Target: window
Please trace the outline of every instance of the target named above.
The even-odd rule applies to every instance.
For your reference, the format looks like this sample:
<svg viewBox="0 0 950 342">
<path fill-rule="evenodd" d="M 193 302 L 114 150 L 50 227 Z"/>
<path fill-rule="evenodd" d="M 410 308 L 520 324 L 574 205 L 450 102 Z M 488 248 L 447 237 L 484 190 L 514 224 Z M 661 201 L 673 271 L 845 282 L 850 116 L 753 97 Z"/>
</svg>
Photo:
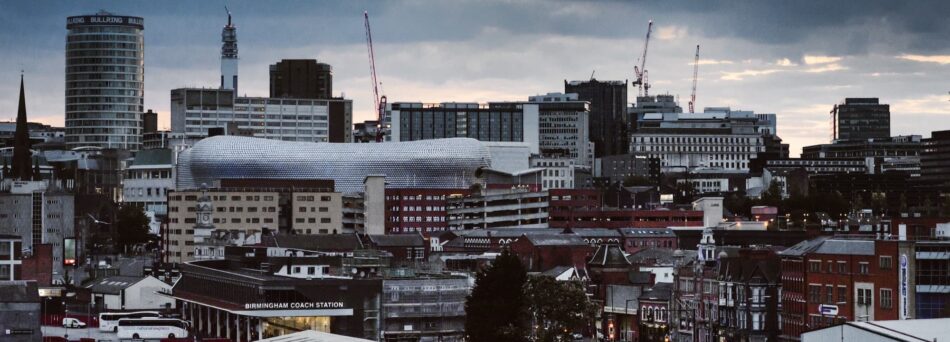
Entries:
<svg viewBox="0 0 950 342">
<path fill-rule="evenodd" d="M 838 302 L 847 302 L 848 300 L 848 291 L 847 286 L 840 286 L 839 284 L 838 291 Z"/>
<path fill-rule="evenodd" d="M 838 261 L 838 273 L 841 274 L 847 274 L 848 272 L 847 262 L 845 261 Z"/>
<path fill-rule="evenodd" d="M 891 256 L 880 256 L 879 261 L 879 265 L 880 269 L 891 269 L 892 267 L 892 260 Z"/>
<path fill-rule="evenodd" d="M 821 263 L 820 260 L 812 260 L 810 261 L 809 262 L 809 272 L 820 272 L 821 267 Z"/>
<path fill-rule="evenodd" d="M 809 287 L 809 302 L 814 303 L 819 303 L 821 299 L 821 286 L 819 285 L 810 284 Z"/>
<path fill-rule="evenodd" d="M 331 197 L 329 196 L 321 196 L 320 199 L 321 201 L 326 202 L 331 201 Z"/>
<path fill-rule="evenodd" d="M 858 289 L 857 296 L 858 294 L 857 300 L 857 304 L 860 305 L 870 305 L 871 289 Z"/>
<path fill-rule="evenodd" d="M 892 298 L 892 290 L 883 288 L 881 289 L 880 290 L 880 307 L 885 309 L 889 309 L 893 307 Z"/>
<path fill-rule="evenodd" d="M 859 273 L 863 275 L 865 275 L 869 274 L 869 263 L 867 262 L 860 262 L 859 265 Z"/>
</svg>

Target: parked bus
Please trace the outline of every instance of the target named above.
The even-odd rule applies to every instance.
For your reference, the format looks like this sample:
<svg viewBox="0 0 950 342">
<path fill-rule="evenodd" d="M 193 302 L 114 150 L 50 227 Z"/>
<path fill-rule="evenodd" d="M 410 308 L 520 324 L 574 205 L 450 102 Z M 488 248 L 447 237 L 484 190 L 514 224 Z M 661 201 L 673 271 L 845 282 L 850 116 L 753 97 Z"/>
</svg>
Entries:
<svg viewBox="0 0 950 342">
<path fill-rule="evenodd" d="M 162 316 L 158 312 L 150 311 L 142 311 L 140 312 L 113 312 L 101 313 L 99 316 L 99 327 L 100 331 L 106 331 L 117 332 L 118 330 L 117 324 L 120 319 L 159 318 Z"/>
<path fill-rule="evenodd" d="M 178 319 L 162 318 L 144 318 L 140 319 L 120 319 L 118 323 L 118 332 L 117 337 L 120 339 L 153 339 L 176 338 L 185 338 L 189 336 L 189 326 L 188 322 Z"/>
</svg>

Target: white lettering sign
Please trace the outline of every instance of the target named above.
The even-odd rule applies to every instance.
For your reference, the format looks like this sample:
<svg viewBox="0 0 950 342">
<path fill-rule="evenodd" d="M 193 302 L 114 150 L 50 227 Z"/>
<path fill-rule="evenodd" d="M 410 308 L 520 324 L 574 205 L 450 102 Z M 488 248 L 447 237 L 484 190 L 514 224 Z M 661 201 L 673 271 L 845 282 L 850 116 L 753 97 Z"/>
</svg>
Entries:
<svg viewBox="0 0 950 342">
<path fill-rule="evenodd" d="M 344 302 L 279 302 L 275 303 L 244 303 L 244 310 L 272 310 L 287 309 L 291 310 L 312 309 L 340 309 L 345 307 Z"/>
</svg>

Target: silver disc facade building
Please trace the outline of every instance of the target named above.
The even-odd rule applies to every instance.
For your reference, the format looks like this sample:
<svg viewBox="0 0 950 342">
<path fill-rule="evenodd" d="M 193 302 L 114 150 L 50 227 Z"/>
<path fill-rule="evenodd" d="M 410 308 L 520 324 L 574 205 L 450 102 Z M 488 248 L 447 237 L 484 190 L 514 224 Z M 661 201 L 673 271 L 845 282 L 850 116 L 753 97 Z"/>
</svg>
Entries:
<svg viewBox="0 0 950 342">
<path fill-rule="evenodd" d="M 142 116 L 144 104 L 144 21 L 142 17 L 120 16 L 103 11 L 93 15 L 75 16 L 67 18 L 65 102 L 66 147 L 93 146 L 137 150 L 141 144 Z"/>
<path fill-rule="evenodd" d="M 203 184 L 213 187 L 223 179 L 319 179 L 334 180 L 336 192 L 349 193 L 362 192 L 366 176 L 381 175 L 386 176 L 387 187 L 400 188 L 466 188 L 477 182 L 479 170 L 491 166 L 491 157 L 488 148 L 477 140 L 468 138 L 441 139 L 373 144 L 323 143 L 294 142 L 235 136 L 216 136 L 202 140 L 179 155 L 176 189 L 197 189 Z"/>
</svg>

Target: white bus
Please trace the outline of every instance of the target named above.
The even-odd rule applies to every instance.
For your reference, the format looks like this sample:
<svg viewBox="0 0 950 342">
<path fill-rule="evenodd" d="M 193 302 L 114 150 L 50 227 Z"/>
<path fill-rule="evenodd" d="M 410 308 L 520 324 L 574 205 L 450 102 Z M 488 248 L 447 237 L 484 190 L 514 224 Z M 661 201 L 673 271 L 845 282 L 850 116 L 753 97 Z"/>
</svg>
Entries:
<svg viewBox="0 0 950 342">
<path fill-rule="evenodd" d="M 114 312 L 100 313 L 99 318 L 99 330 L 104 331 L 117 332 L 118 327 L 117 326 L 118 321 L 125 318 L 129 319 L 150 318 L 160 318 L 161 316 L 159 312 L 149 311 L 142 311 L 140 312 Z"/>
<path fill-rule="evenodd" d="M 118 332 L 117 337 L 120 339 L 153 339 L 176 338 L 185 338 L 189 336 L 189 323 L 183 320 L 167 318 L 143 318 L 141 319 L 120 319 L 118 325 Z"/>
</svg>

